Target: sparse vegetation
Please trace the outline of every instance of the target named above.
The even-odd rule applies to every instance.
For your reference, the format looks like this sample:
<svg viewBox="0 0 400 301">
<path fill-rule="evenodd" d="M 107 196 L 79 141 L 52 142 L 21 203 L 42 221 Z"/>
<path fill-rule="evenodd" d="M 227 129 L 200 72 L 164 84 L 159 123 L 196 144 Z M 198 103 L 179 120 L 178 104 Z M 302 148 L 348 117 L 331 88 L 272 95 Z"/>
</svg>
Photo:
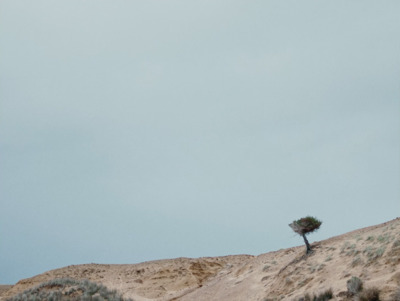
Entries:
<svg viewBox="0 0 400 301">
<path fill-rule="evenodd" d="M 287 285 L 291 285 L 293 283 L 293 279 L 292 281 L 291 277 L 286 277 L 285 280 L 285 284 Z"/>
<path fill-rule="evenodd" d="M 370 242 L 374 241 L 375 237 L 373 236 L 367 236 L 369 237 L 365 240 L 368 241 L 372 241 Z"/>
<path fill-rule="evenodd" d="M 298 282 L 298 287 L 301 287 L 305 285 L 306 283 L 306 281 L 304 280 L 302 280 Z"/>
<path fill-rule="evenodd" d="M 360 278 L 354 276 L 349 280 L 347 282 L 347 288 L 350 295 L 356 295 L 360 292 L 361 292 L 363 288 L 363 284 Z"/>
<path fill-rule="evenodd" d="M 307 234 L 314 232 L 319 229 L 320 225 L 321 226 L 322 222 L 314 217 L 310 216 L 309 216 L 293 221 L 289 226 L 291 227 L 293 231 L 303 237 L 304 241 L 306 245 L 306 254 L 308 254 L 312 252 L 311 246 L 310 245 L 306 237 Z"/>
<path fill-rule="evenodd" d="M 332 260 L 332 256 L 328 256 L 325 260 L 325 262 L 331 261 Z"/>
<path fill-rule="evenodd" d="M 269 265 L 265 265 L 262 270 L 264 272 L 268 271 L 270 267 Z"/>
<path fill-rule="evenodd" d="M 364 255 L 365 254 L 369 257 L 371 257 L 373 253 L 373 249 L 374 250 L 371 246 L 367 246 L 363 251 Z"/>
<path fill-rule="evenodd" d="M 371 246 L 367 246 L 363 251 L 363 255 L 364 254 L 368 257 L 368 261 L 370 262 L 382 256 L 384 253 L 386 249 L 387 248 L 383 246 L 378 248 L 375 248 Z"/>
<path fill-rule="evenodd" d="M 353 249 L 349 251 L 345 254 L 348 256 L 355 256 L 359 254 L 361 252 L 355 249 Z"/>
<path fill-rule="evenodd" d="M 378 248 L 375 253 L 376 257 L 381 257 L 384 253 L 385 252 L 385 248 L 383 247 L 379 248 Z"/>
<path fill-rule="evenodd" d="M 347 242 L 342 246 L 341 250 L 341 254 L 345 253 L 347 257 L 348 256 L 354 256 L 359 254 L 360 252 L 360 251 L 356 249 L 356 244 L 351 244 L 348 242 Z"/>
<path fill-rule="evenodd" d="M 400 301 L 400 286 L 395 293 L 394 292 L 393 299 L 391 300 L 396 301 Z"/>
<path fill-rule="evenodd" d="M 356 245 L 354 244 L 353 244 L 348 247 L 349 251 L 345 254 L 348 256 L 354 256 L 358 254 L 359 253 L 361 252 L 356 249 Z"/>
<path fill-rule="evenodd" d="M 324 301 L 329 300 L 333 298 L 333 294 L 332 289 L 329 289 L 317 295 L 314 294 L 312 298 L 311 295 L 307 293 L 304 297 L 300 298 L 299 297 L 299 301 Z"/>
<path fill-rule="evenodd" d="M 332 289 L 329 289 L 316 296 L 315 295 L 313 301 L 324 301 L 329 300 L 333 298 L 333 294 Z"/>
<path fill-rule="evenodd" d="M 362 301 L 380 301 L 380 291 L 376 288 L 366 288 L 368 289 L 364 289 L 359 295 L 359 300 Z"/>
<path fill-rule="evenodd" d="M 379 289 L 375 288 L 368 288 L 364 289 L 363 284 L 360 278 L 353 276 L 349 281 L 348 279 L 347 284 L 348 294 L 350 296 L 357 296 L 356 300 L 365 301 L 380 301 L 380 293 Z"/>
<path fill-rule="evenodd" d="M 356 241 L 359 241 L 363 239 L 360 235 L 358 235 L 355 237 Z"/>
<path fill-rule="evenodd" d="M 385 244 L 389 243 L 391 239 L 390 235 L 386 234 L 384 235 L 379 235 L 377 239 L 378 242 Z"/>
<path fill-rule="evenodd" d="M 349 242 L 345 242 L 341 248 L 341 253 L 344 253 L 346 249 L 347 250 L 349 248 L 350 244 Z"/>
<path fill-rule="evenodd" d="M 352 267 L 356 267 L 355 266 L 363 264 L 363 260 L 358 256 L 352 261 Z"/>
<path fill-rule="evenodd" d="M 400 240 L 398 239 L 394 241 L 388 253 L 388 254 L 390 257 L 390 262 L 396 264 L 400 263 Z"/>
<path fill-rule="evenodd" d="M 99 301 L 133 301 L 130 299 L 125 299 L 114 290 L 108 290 L 105 286 L 85 280 L 81 281 L 69 278 L 62 278 L 56 279 L 41 284 L 35 287 L 18 294 L 7 300 L 8 301 L 38 301 L 42 300 L 53 301 L 84 301 L 88 300 Z"/>
<path fill-rule="evenodd" d="M 268 301 L 292 300 L 315 301 L 335 300 L 352 301 L 379 301 L 381 297 L 388 301 L 400 301 L 400 273 L 398 269 L 400 262 L 400 232 L 382 232 L 382 228 L 376 227 L 366 231 L 361 231 L 313 244 L 317 254 L 310 256 L 304 253 L 304 246 L 271 252 L 256 258 L 248 256 L 231 258 L 217 258 L 215 265 L 209 265 L 221 275 L 222 285 L 226 284 L 225 279 L 236 286 L 242 283 L 233 290 L 240 300 L 252 299 L 249 293 L 245 292 L 247 286 L 251 285 L 258 299 L 263 292 Z M 199 265 L 199 269 L 193 268 L 195 259 L 180 259 L 171 263 L 149 263 L 149 265 L 113 267 L 98 265 L 72 266 L 60 271 L 50 272 L 33 280 L 38 283 L 36 279 L 48 279 L 70 275 L 74 277 L 95 279 L 111 285 L 128 294 L 136 294 L 148 299 L 166 300 L 181 295 L 174 292 L 192 292 L 192 288 L 204 287 L 192 295 L 196 296 L 214 287 L 207 285 L 209 278 L 219 282 L 218 277 L 205 276 L 196 282 L 203 274 L 208 275 L 215 272 L 202 263 L 213 259 L 205 258 Z M 100 285 L 87 281 L 81 281 L 70 279 L 56 279 L 7 300 L 12 301 L 39 301 L 76 301 L 87 300 L 100 301 L 123 300 L 121 296 L 112 296 L 102 290 Z M 2 296 L 4 301 L 16 290 L 12 290 Z M 18 286 L 18 293 L 28 286 Z M 335 291 L 325 290 L 331 286 Z M 400 229 L 400 220 L 396 229 Z M 227 278 L 223 275 L 231 274 Z M 258 279 L 256 284 L 253 279 Z"/>
<path fill-rule="evenodd" d="M 315 264 L 317 265 L 312 265 L 309 267 L 309 271 L 312 273 L 316 272 L 314 271 L 319 271 L 323 269 L 326 265 L 324 264 Z"/>
</svg>

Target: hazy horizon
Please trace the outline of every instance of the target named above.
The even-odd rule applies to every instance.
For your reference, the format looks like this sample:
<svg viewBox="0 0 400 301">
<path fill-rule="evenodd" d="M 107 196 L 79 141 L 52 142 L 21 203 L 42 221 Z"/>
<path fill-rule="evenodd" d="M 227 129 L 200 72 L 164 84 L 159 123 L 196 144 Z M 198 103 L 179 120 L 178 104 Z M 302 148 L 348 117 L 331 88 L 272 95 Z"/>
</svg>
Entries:
<svg viewBox="0 0 400 301">
<path fill-rule="evenodd" d="M 323 221 L 321 229 L 309 237 L 311 242 L 400 217 L 400 3 L 396 1 L 375 2 L 259 1 L 47 1 L 0 1 L 0 196 L 2 208 L 0 218 L 0 283 L 7 284 L 62 266 L 85 263 L 134 263 L 165 258 L 257 254 L 303 244 L 287 225 L 294 220 L 306 215 L 316 216 Z"/>
</svg>

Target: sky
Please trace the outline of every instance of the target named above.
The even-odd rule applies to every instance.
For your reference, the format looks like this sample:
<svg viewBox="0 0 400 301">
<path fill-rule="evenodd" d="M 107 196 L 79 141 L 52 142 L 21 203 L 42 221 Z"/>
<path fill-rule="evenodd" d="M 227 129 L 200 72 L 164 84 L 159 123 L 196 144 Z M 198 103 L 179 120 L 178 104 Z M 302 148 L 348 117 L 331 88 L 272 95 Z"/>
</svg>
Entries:
<svg viewBox="0 0 400 301">
<path fill-rule="evenodd" d="M 302 239 L 287 226 L 291 222 L 308 214 L 324 221 L 319 231 L 309 236 L 310 241 L 321 240 L 363 227 L 378 224 L 400 216 L 400 1 L 266 1 L 88 0 L 38 1 L 1 0 L 0 8 L 0 283 L 9 284 L 63 266 L 87 263 L 133 263 L 168 258 L 258 254 L 304 244 Z"/>
</svg>

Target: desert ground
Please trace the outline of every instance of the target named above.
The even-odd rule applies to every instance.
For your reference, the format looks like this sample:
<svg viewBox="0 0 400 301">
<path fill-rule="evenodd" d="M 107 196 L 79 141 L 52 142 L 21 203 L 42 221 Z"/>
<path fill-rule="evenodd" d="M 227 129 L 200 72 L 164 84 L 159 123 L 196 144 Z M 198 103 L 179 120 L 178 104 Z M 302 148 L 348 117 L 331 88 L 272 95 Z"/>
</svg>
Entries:
<svg viewBox="0 0 400 301">
<path fill-rule="evenodd" d="M 170 301 L 174 300 L 185 301 L 194 300 L 198 301 L 207 300 L 235 301 L 298 300 L 308 294 L 319 294 L 329 289 L 333 291 L 333 300 L 346 300 L 347 282 L 353 276 L 360 278 L 366 288 L 377 287 L 380 291 L 380 300 L 395 300 L 395 294 L 400 289 L 400 217 L 385 223 L 357 230 L 325 240 L 312 243 L 313 253 L 305 257 L 305 245 L 267 253 L 256 256 L 248 255 L 238 255 L 219 257 L 195 258 L 181 258 L 122 265 L 96 264 L 73 265 L 49 271 L 31 278 L 21 280 L 13 286 L 0 286 L 0 300 L 6 300 L 15 295 L 44 282 L 59 278 L 87 279 L 118 291 L 123 297 L 138 301 Z"/>
</svg>

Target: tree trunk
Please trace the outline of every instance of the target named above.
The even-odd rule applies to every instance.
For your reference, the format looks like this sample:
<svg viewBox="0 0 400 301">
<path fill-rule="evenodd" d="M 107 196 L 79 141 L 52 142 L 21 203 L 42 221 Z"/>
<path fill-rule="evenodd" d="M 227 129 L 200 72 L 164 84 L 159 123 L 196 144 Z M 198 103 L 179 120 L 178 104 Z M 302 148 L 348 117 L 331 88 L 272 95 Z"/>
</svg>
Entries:
<svg viewBox="0 0 400 301">
<path fill-rule="evenodd" d="M 302 236 L 306 245 L 306 254 L 308 254 L 312 252 L 311 247 L 305 235 L 306 234 L 302 234 Z"/>
</svg>

